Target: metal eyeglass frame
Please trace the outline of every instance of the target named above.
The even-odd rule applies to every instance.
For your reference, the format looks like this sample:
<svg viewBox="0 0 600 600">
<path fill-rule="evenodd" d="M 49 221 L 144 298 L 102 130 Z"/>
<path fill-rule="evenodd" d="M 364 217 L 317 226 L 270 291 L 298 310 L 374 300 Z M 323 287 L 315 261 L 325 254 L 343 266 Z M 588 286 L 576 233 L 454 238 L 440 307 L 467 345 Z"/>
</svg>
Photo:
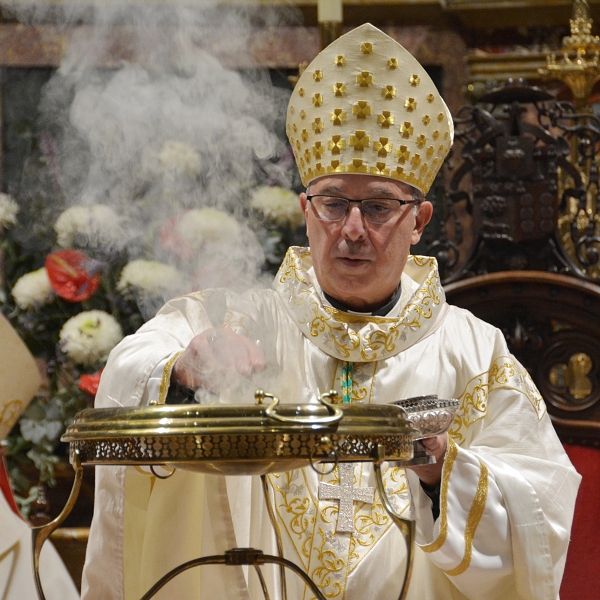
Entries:
<svg viewBox="0 0 600 600">
<path fill-rule="evenodd" d="M 338 222 L 344 219 L 348 214 L 351 203 L 358 203 L 363 217 L 371 222 L 378 224 L 382 224 L 388 221 L 375 221 L 370 217 L 366 215 L 363 206 L 362 202 L 381 201 L 390 202 L 388 201 L 398 202 L 400 206 L 409 205 L 418 205 L 422 203 L 422 200 L 416 200 L 414 199 L 408 200 L 393 198 L 369 198 L 357 200 L 328 194 L 313 194 L 305 196 L 312 205 L 312 199 L 316 197 L 323 197 L 346 201 L 348 204 L 344 213 L 339 219 L 327 219 L 323 218 L 315 206 L 315 212 L 319 220 L 327 222 Z"/>
</svg>

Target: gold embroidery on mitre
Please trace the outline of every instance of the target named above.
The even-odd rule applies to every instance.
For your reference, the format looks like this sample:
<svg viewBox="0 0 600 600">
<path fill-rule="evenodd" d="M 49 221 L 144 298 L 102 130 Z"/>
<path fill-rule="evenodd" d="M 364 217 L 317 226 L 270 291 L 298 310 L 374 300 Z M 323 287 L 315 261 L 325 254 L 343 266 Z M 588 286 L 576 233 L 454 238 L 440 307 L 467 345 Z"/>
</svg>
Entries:
<svg viewBox="0 0 600 600">
<path fill-rule="evenodd" d="M 339 82 L 333 85 L 333 92 L 336 97 L 341 97 L 346 94 L 346 86 L 341 82 Z"/>
<path fill-rule="evenodd" d="M 323 146 L 322 142 L 318 141 L 316 141 L 312 149 L 314 157 L 318 160 L 318 159 L 322 158 L 325 151 L 325 147 Z"/>
<path fill-rule="evenodd" d="M 402 166 L 398 166 L 393 170 L 391 174 L 391 177 L 398 180 L 403 180 L 404 178 L 404 169 Z"/>
<path fill-rule="evenodd" d="M 307 130 L 305 129 L 303 129 L 301 133 L 301 137 L 304 142 L 305 142 L 308 140 L 309 134 Z"/>
<path fill-rule="evenodd" d="M 406 145 L 401 145 L 396 151 L 395 156 L 397 159 L 399 164 L 404 164 L 408 160 L 410 156 L 410 152 L 408 150 Z"/>
<path fill-rule="evenodd" d="M 339 155 L 346 146 L 346 140 L 339 135 L 334 135 L 328 142 L 328 149 L 331 151 L 332 155 Z"/>
<path fill-rule="evenodd" d="M 359 173 L 368 174 L 368 166 L 363 163 L 363 159 L 359 159 L 355 158 L 351 163 L 347 165 L 347 173 Z"/>
<path fill-rule="evenodd" d="M 414 171 L 398 170 L 392 152 L 383 157 L 376 153 L 363 157 L 361 167 L 366 166 L 368 171 L 389 172 L 387 176 L 414 185 L 426 194 L 430 184 L 431 173 L 440 166 L 450 147 L 453 129 L 450 115 L 428 74 L 410 54 L 391 38 L 372 26 L 366 24 L 346 34 L 328 46 L 302 74 L 292 96 L 288 113 L 288 124 L 303 125 L 318 118 L 340 129 L 341 136 L 348 141 L 356 125 L 350 115 L 356 118 L 371 139 L 378 139 L 381 129 L 391 130 L 386 136 L 396 149 L 400 143 L 405 143 L 412 155 L 421 149 L 421 164 Z M 432 135 L 428 128 L 441 112 L 445 117 L 438 127 L 440 138 L 448 131 L 443 146 L 436 144 L 432 155 L 425 152 L 428 145 L 417 146 L 419 136 L 424 135 L 430 140 Z M 312 150 L 313 138 L 300 142 L 301 147 L 295 157 L 302 168 L 300 174 L 304 185 L 314 177 L 315 171 L 306 167 L 304 151 L 308 147 Z M 340 156 L 340 165 L 349 165 L 353 168 L 354 148 L 347 145 Z M 396 122 L 396 110 L 403 110 L 403 115 L 411 120 Z M 297 149 L 298 135 L 294 134 L 293 144 Z M 386 162 L 386 168 L 380 169 L 379 162 Z M 329 168 L 328 153 L 323 155 Z M 299 94 L 299 89 L 304 90 L 304 97 Z M 440 158 L 439 163 L 434 165 L 435 158 Z M 332 106 L 332 100 L 341 104 Z M 365 48 L 378 49 L 366 52 Z M 311 126 L 308 130 L 311 134 L 314 130 Z"/>
<path fill-rule="evenodd" d="M 387 167 L 385 162 L 378 162 L 375 166 L 371 167 L 370 173 L 373 175 L 382 176 L 389 176 L 390 169 L 388 168 Z"/>
<path fill-rule="evenodd" d="M 326 170 L 322 165 L 321 163 L 317 163 L 314 170 L 315 176 L 321 176 L 326 174 Z"/>
<path fill-rule="evenodd" d="M 410 122 L 406 121 L 402 124 L 401 123 L 399 130 L 403 138 L 407 139 L 411 137 L 414 132 L 414 128 Z"/>
<path fill-rule="evenodd" d="M 311 160 L 312 159 L 310 150 L 307 148 L 304 153 L 304 157 L 307 164 L 310 164 Z"/>
<path fill-rule="evenodd" d="M 316 117 L 312 124 L 312 128 L 315 134 L 319 134 L 323 131 L 324 127 L 323 119 Z"/>
<path fill-rule="evenodd" d="M 417 103 L 415 99 L 416 98 L 410 97 L 405 100 L 405 107 L 408 112 L 413 112 L 417 107 Z"/>
<path fill-rule="evenodd" d="M 300 112 L 300 118 L 303 120 L 305 120 L 306 116 L 306 111 L 302 110 Z"/>
<path fill-rule="evenodd" d="M 366 117 L 371 115 L 371 107 L 367 101 L 361 100 L 353 105 L 352 110 L 352 114 L 357 116 L 358 119 L 366 119 Z"/>
<path fill-rule="evenodd" d="M 366 135 L 366 130 L 355 130 L 354 134 L 350 135 L 349 142 L 349 146 L 352 146 L 356 152 L 363 152 L 365 149 L 370 147 L 370 136 Z"/>
<path fill-rule="evenodd" d="M 344 173 L 345 171 L 345 165 L 341 164 L 339 160 L 332 160 L 330 164 L 331 165 L 327 167 L 327 174 Z"/>
<path fill-rule="evenodd" d="M 382 96 L 387 100 L 392 100 L 396 95 L 396 90 L 394 86 L 392 85 L 387 85 L 382 88 Z"/>
<path fill-rule="evenodd" d="M 425 135 L 421 134 L 416 139 L 416 143 L 417 147 L 421 149 L 425 146 L 427 139 Z"/>
<path fill-rule="evenodd" d="M 335 108 L 331 114 L 330 119 L 334 126 L 341 126 L 346 119 L 346 113 L 340 108 Z"/>
<path fill-rule="evenodd" d="M 385 110 L 377 116 L 377 120 L 378 124 L 380 124 L 382 128 L 388 128 L 394 124 L 394 115 L 392 115 L 390 111 Z"/>
<path fill-rule="evenodd" d="M 373 83 L 373 74 L 368 71 L 361 71 L 361 73 L 356 76 L 356 83 L 363 87 L 367 87 Z"/>
<path fill-rule="evenodd" d="M 387 157 L 387 154 L 391 152 L 393 147 L 393 144 L 389 142 L 389 138 L 385 137 L 380 137 L 378 141 L 374 142 L 373 146 L 373 150 L 378 153 L 378 156 L 383 158 Z M 384 165 L 387 163 L 383 163 Z"/>
</svg>

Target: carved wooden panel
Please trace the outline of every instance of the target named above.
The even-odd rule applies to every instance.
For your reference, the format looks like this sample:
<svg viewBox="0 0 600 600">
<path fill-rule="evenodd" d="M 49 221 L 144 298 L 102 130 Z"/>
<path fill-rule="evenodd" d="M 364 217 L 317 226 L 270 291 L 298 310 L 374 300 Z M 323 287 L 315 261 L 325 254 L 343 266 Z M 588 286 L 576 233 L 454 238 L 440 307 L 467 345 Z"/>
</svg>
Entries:
<svg viewBox="0 0 600 600">
<path fill-rule="evenodd" d="M 538 271 L 510 271 L 483 275 L 450 284 L 445 287 L 449 303 L 468 309 L 480 318 L 500 328 L 506 337 L 510 349 L 529 371 L 546 402 L 548 411 L 563 442 L 600 446 L 600 286 L 568 276 Z"/>
</svg>

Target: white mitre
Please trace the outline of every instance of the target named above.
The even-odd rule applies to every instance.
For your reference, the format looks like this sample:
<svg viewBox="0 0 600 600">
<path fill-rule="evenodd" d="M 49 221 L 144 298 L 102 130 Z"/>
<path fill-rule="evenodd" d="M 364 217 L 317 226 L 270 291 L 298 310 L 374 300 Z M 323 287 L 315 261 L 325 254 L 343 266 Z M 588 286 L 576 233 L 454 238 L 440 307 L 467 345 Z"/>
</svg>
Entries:
<svg viewBox="0 0 600 600">
<path fill-rule="evenodd" d="M 286 130 L 294 153 L 302 181 L 305 186 L 313 179 L 327 174 L 356 173 L 375 175 L 399 180 L 427 193 L 452 145 L 454 129 L 451 115 L 429 75 L 416 59 L 396 41 L 370 24 L 364 24 L 334 41 L 315 58 L 299 78 L 288 105 Z"/>
<path fill-rule="evenodd" d="M 41 383 L 41 378 L 35 360 L 18 334 L 10 324 L 6 318 L 0 315 L 0 363 L 0 440 L 4 439 L 8 434 L 37 391 Z"/>
<path fill-rule="evenodd" d="M 41 379 L 35 360 L 18 334 L 4 317 L 0 315 L 0 408 L 0 440 L 4 439 L 10 431 L 39 388 Z M 21 600 L 37 597 L 32 568 L 31 533 L 30 526 L 12 511 L 7 500 L 0 490 L 0 573 L 0 597 L 4 600 Z M 40 561 L 40 575 L 46 598 L 50 600 L 79 600 L 79 595 L 71 578 L 56 551 L 47 540 L 42 549 Z"/>
</svg>

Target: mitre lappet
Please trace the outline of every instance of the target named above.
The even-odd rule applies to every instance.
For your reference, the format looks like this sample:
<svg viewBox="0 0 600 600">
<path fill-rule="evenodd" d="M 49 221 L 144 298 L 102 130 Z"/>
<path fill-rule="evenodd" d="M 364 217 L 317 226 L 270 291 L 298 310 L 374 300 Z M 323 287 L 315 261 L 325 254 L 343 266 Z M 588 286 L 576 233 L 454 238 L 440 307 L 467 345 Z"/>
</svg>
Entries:
<svg viewBox="0 0 600 600">
<path fill-rule="evenodd" d="M 364 24 L 339 38 L 322 51 L 305 70 L 297 82 L 288 106 L 286 129 L 304 186 L 322 175 L 349 173 L 376 175 L 401 181 L 427 193 L 452 145 L 454 128 L 451 114 L 427 72 L 413 56 L 396 41 L 372 25 Z"/>
</svg>

